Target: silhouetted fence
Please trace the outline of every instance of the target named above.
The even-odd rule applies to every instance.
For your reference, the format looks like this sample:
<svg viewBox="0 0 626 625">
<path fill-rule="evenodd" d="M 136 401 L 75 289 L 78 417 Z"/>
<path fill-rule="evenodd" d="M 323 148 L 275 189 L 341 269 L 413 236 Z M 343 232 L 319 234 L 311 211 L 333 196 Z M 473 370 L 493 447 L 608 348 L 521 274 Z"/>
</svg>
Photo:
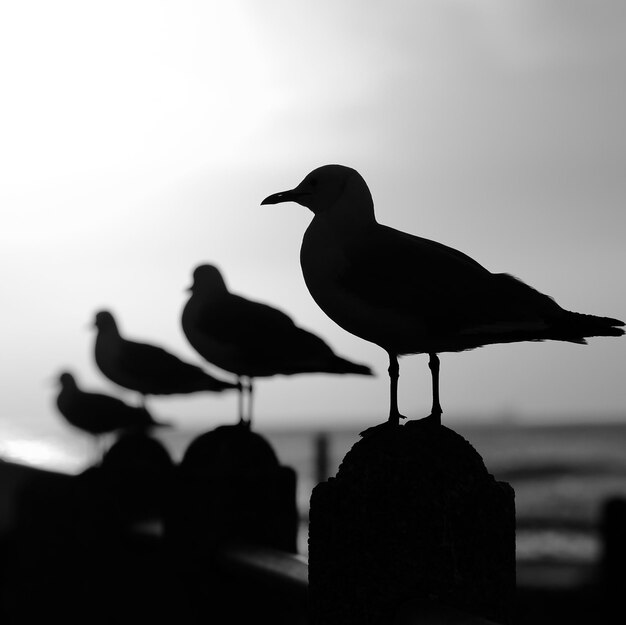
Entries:
<svg viewBox="0 0 626 625">
<path fill-rule="evenodd" d="M 153 441 L 127 437 L 101 464 L 75 477 L 0 461 L 0 621 L 5 622 L 33 622 L 61 615 L 66 623 L 146 622 L 157 617 L 192 625 L 209 622 L 247 623 L 268 620 L 274 625 L 312 624 L 308 560 L 295 552 L 295 534 L 298 521 L 295 505 L 295 472 L 279 465 L 271 447 L 259 436 L 244 429 L 218 429 L 198 439 L 179 466 L 172 465 Z M 626 501 L 618 499 L 607 503 L 599 529 L 604 539 L 601 580 L 609 598 L 617 607 L 623 594 L 626 566 Z M 398 625 L 443 625 L 449 623 L 487 625 L 490 621 L 469 614 L 470 610 L 448 603 L 440 596 L 441 604 L 423 597 L 398 599 L 389 622 Z M 359 533 L 350 525 L 338 531 L 334 515 L 319 524 L 319 515 L 313 522 L 316 538 L 317 576 L 340 577 L 345 557 L 353 557 L 337 539 Z M 327 438 L 319 437 L 312 442 L 320 452 L 316 471 L 320 479 L 328 473 Z M 368 453 L 344 463 L 344 471 L 354 471 L 356 464 L 373 460 Z M 324 501 L 337 489 L 337 477 L 323 483 Z M 339 593 L 349 611 L 363 609 L 345 594 Z M 341 497 L 349 512 L 364 515 L 364 509 L 352 510 L 355 500 Z M 366 479 L 377 480 L 375 464 Z M 325 593 L 326 579 L 314 592 Z M 359 568 L 358 558 L 347 565 Z M 411 567 L 412 555 L 402 566 Z"/>
<path fill-rule="evenodd" d="M 314 473 L 316 483 L 322 482 L 328 479 L 330 475 L 329 460 L 329 449 L 330 443 L 328 434 L 324 432 L 318 432 L 314 438 L 314 464 L 315 468 Z"/>
<path fill-rule="evenodd" d="M 216 565 L 237 584 L 242 588 L 246 588 L 251 584 L 266 591 L 271 598 L 281 602 L 277 610 L 281 615 L 281 621 L 286 612 L 289 616 L 291 625 L 301 625 L 309 622 L 308 607 L 308 566 L 305 559 L 301 556 L 259 546 L 234 544 L 222 546 L 217 556 Z M 492 622 L 435 602 L 413 601 L 400 608 L 396 617 L 389 625 L 497 625 Z M 272 624 L 280 621 L 271 619 Z"/>
</svg>

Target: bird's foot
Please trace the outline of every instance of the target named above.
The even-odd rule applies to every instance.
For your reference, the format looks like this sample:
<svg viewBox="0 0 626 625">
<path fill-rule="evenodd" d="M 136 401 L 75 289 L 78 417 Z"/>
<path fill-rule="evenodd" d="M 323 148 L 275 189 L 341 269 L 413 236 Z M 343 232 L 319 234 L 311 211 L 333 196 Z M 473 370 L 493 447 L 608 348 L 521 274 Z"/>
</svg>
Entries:
<svg viewBox="0 0 626 625">
<path fill-rule="evenodd" d="M 359 433 L 360 437 L 365 437 L 377 433 L 392 431 L 400 426 L 399 419 L 405 419 L 406 417 L 398 413 L 397 415 L 390 415 L 387 421 L 384 422 L 375 426 L 373 426 Z"/>
<path fill-rule="evenodd" d="M 432 426 L 439 427 L 442 425 L 441 420 L 441 413 L 433 412 L 429 415 L 418 419 L 414 419 L 410 420 L 407 424 L 412 426 L 416 425 L 425 426 Z"/>
<path fill-rule="evenodd" d="M 399 424 L 393 423 L 387 421 L 380 424 L 370 427 L 358 434 L 362 437 L 367 437 L 372 435 L 389 431 L 399 426 Z"/>
<path fill-rule="evenodd" d="M 432 411 L 431 414 L 426 417 L 423 419 L 427 420 L 434 425 L 441 426 L 442 424 L 441 418 L 442 412 L 440 411 Z"/>
<path fill-rule="evenodd" d="M 405 416 L 398 412 L 394 412 L 389 415 L 387 423 L 397 426 L 400 424 L 400 420 L 402 419 L 406 419 L 406 416 Z"/>
</svg>

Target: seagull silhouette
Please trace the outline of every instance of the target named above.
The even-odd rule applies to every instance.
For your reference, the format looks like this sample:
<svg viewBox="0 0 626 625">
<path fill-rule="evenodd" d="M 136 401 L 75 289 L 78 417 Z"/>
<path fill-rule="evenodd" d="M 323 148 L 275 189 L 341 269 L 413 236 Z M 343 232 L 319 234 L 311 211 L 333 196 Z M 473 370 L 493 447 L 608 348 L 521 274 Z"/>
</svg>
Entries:
<svg viewBox="0 0 626 625">
<path fill-rule="evenodd" d="M 403 416 L 398 411 L 397 394 L 400 355 L 428 353 L 432 380 L 432 408 L 430 418 L 440 424 L 442 411 L 439 399 L 439 353 L 463 351 L 490 344 L 523 341 L 557 340 L 585 344 L 585 337 L 624 335 L 623 322 L 615 319 L 566 311 L 552 299 L 507 273 L 492 273 L 463 253 L 440 243 L 399 231 L 376 222 L 372 197 L 364 180 L 355 169 L 339 165 L 326 165 L 314 170 L 294 189 L 271 195 L 263 200 L 262 205 L 293 201 L 310 209 L 315 214 L 303 237 L 300 259 L 305 282 L 313 298 L 327 315 L 347 331 L 382 347 L 389 356 L 390 408 L 388 423 L 397 425 Z"/>
<path fill-rule="evenodd" d="M 144 403 L 146 395 L 159 395 L 184 394 L 202 391 L 221 392 L 227 389 L 238 388 L 237 384 L 216 379 L 195 365 L 187 363 L 160 347 L 128 340 L 120 335 L 115 319 L 109 311 L 99 311 L 95 317 L 95 325 L 97 329 L 97 335 L 95 343 L 95 360 L 98 367 L 105 376 L 118 385 L 140 393 Z"/>
<path fill-rule="evenodd" d="M 61 389 L 56 399 L 56 404 L 60 413 L 70 425 L 95 436 L 120 430 L 141 429 L 152 426 L 165 425 L 155 421 L 145 408 L 132 406 L 115 397 L 100 393 L 87 392 L 80 389 L 73 375 L 68 372 L 62 372 L 59 377 Z"/>
<path fill-rule="evenodd" d="M 314 334 L 297 326 L 288 315 L 266 304 L 250 300 L 230 292 L 219 270 L 213 265 L 205 264 L 196 267 L 193 273 L 193 284 L 190 288 L 191 295 L 183 310 L 182 317 L 183 331 L 192 347 L 209 362 L 222 369 L 236 374 L 240 382 L 247 377 L 248 403 L 248 415 L 246 420 L 243 413 L 243 383 L 240 389 L 239 413 L 240 423 L 250 426 L 252 417 L 253 378 L 308 373 L 353 374 L 372 375 L 370 368 L 364 365 L 354 363 L 335 354 L 323 340 Z"/>
</svg>

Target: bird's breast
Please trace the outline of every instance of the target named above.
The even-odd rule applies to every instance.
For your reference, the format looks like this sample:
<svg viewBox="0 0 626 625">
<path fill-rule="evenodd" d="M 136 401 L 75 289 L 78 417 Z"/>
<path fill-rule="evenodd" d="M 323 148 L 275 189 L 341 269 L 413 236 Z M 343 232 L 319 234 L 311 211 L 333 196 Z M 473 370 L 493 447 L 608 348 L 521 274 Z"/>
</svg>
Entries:
<svg viewBox="0 0 626 625">
<path fill-rule="evenodd" d="M 306 231 L 301 248 L 301 265 L 306 285 L 314 300 L 329 317 L 348 332 L 388 349 L 403 351 L 399 346 L 407 342 L 407 337 L 412 337 L 411 341 L 419 343 L 425 331 L 419 320 L 384 305 L 376 297 L 376 284 L 372 283 L 372 297 L 350 290 L 349 279 L 345 277 L 359 272 L 359 251 L 354 249 L 349 240 L 342 239 L 341 233 L 335 231 L 322 221 L 318 222 L 314 220 Z M 359 282 L 367 284 L 368 276 L 359 276 Z M 412 347 L 410 351 L 418 351 Z"/>
<path fill-rule="evenodd" d="M 197 302 L 195 298 L 191 298 L 183 311 L 182 326 L 187 339 L 194 349 L 207 361 L 219 368 L 237 375 L 248 375 L 243 359 L 244 352 L 238 342 L 225 337 L 219 330 L 224 321 L 224 316 L 221 312 L 221 306 L 207 306 Z"/>
<path fill-rule="evenodd" d="M 115 337 L 110 338 L 101 336 L 99 335 L 96 341 L 95 348 L 95 358 L 98 365 L 105 373 L 107 376 L 109 371 L 118 367 L 121 357 L 122 357 L 120 341 L 115 339 Z"/>
</svg>

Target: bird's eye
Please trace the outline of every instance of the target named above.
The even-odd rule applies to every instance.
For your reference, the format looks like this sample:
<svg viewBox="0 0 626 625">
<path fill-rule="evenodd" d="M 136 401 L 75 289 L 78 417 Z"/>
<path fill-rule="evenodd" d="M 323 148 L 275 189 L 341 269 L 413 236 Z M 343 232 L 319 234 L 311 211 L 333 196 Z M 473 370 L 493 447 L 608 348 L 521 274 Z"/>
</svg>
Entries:
<svg viewBox="0 0 626 625">
<path fill-rule="evenodd" d="M 318 183 L 318 180 L 316 178 L 312 178 L 310 181 L 310 185 L 313 187 L 316 187 Z"/>
</svg>

